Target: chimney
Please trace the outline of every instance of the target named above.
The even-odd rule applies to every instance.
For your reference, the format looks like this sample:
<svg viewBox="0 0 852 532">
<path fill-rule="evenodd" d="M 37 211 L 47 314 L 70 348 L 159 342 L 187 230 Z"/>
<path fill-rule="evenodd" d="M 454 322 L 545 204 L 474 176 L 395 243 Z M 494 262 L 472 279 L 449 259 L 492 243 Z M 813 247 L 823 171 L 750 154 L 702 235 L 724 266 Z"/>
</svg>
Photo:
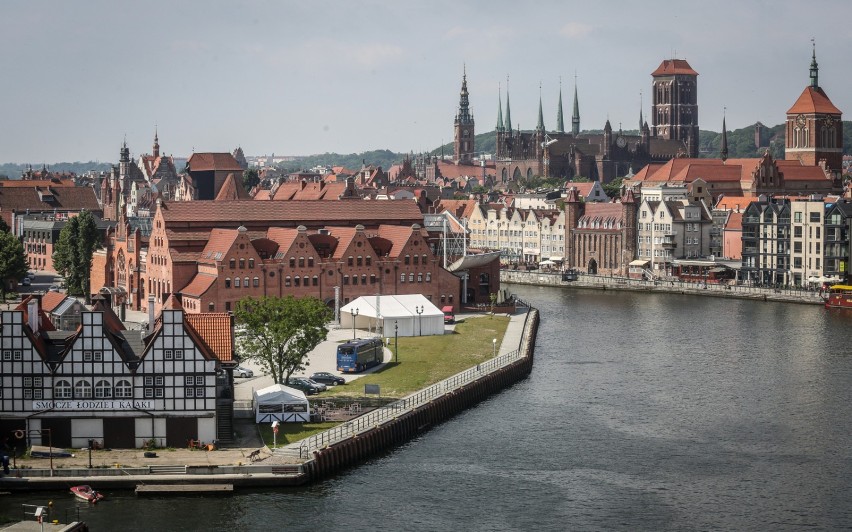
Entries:
<svg viewBox="0 0 852 532">
<path fill-rule="evenodd" d="M 39 325 L 39 302 L 34 297 L 27 303 L 28 323 L 34 334 L 38 333 Z"/>
<path fill-rule="evenodd" d="M 149 332 L 153 330 L 154 320 L 154 315 L 155 299 L 153 295 L 149 295 L 148 300 L 148 328 Z"/>
</svg>

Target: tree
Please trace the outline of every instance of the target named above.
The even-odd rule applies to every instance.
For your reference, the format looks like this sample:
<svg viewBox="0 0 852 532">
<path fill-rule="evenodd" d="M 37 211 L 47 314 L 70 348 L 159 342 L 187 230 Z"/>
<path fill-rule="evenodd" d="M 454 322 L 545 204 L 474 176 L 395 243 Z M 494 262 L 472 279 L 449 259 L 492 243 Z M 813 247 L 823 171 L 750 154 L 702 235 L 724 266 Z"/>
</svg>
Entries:
<svg viewBox="0 0 852 532">
<path fill-rule="evenodd" d="M 265 296 L 258 299 L 248 297 L 238 301 L 234 315 L 237 323 L 241 330 L 239 334 L 238 351 L 243 359 L 257 361 L 265 371 L 272 376 L 274 382 L 284 382 L 296 371 L 302 371 L 307 367 L 306 358 L 307 354 L 328 337 L 326 324 L 333 318 L 330 309 L 318 299 L 313 297 L 297 298 L 290 296 L 282 298 Z"/>
<path fill-rule="evenodd" d="M 11 229 L 2 217 L 0 217 L 0 231 L 9 232 L 11 232 Z"/>
<path fill-rule="evenodd" d="M 72 295 L 84 295 L 89 298 L 89 278 L 93 253 L 99 246 L 101 238 L 95 218 L 89 211 L 83 210 L 79 215 L 71 218 L 62 229 L 52 257 L 55 269 L 65 280 L 68 293 Z"/>
<path fill-rule="evenodd" d="M 257 169 L 248 169 L 243 172 L 242 180 L 243 182 L 243 186 L 246 191 L 249 191 L 253 188 L 260 183 L 259 175 Z"/>
<path fill-rule="evenodd" d="M 28 267 L 27 256 L 20 240 L 8 231 L 2 231 L 0 234 L 0 301 L 5 301 L 6 291 L 11 282 L 25 276 L 28 271 Z"/>
</svg>

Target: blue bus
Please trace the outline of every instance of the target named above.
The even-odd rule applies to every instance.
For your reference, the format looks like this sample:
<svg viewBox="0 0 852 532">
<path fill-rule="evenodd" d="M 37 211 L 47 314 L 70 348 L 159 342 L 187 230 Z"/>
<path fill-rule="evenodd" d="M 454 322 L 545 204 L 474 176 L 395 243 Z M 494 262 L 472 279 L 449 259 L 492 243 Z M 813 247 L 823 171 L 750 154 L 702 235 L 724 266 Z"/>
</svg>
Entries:
<svg viewBox="0 0 852 532">
<path fill-rule="evenodd" d="M 349 373 L 362 371 L 383 362 L 384 355 L 382 339 L 377 338 L 372 339 L 358 339 L 347 342 L 338 346 L 337 351 L 337 370 L 341 372 L 345 372 Z"/>
</svg>

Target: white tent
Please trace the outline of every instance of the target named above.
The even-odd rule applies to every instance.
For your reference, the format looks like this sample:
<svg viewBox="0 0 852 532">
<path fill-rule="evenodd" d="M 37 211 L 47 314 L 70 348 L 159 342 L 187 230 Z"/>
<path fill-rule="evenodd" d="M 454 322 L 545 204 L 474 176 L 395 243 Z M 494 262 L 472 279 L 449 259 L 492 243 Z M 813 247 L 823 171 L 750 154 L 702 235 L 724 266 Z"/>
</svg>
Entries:
<svg viewBox="0 0 852 532">
<path fill-rule="evenodd" d="M 277 384 L 254 392 L 254 399 L 256 410 L 256 423 L 273 421 L 288 422 L 310 422 L 310 412 L 309 403 L 304 393 L 299 390 L 279 384 Z"/>
<path fill-rule="evenodd" d="M 444 334 L 444 316 L 442 311 L 421 294 L 406 294 L 408 295 L 362 296 L 341 308 L 341 327 L 352 327 L 369 331 L 387 338 L 392 338 L 395 334 L 399 336 L 438 335 Z"/>
</svg>

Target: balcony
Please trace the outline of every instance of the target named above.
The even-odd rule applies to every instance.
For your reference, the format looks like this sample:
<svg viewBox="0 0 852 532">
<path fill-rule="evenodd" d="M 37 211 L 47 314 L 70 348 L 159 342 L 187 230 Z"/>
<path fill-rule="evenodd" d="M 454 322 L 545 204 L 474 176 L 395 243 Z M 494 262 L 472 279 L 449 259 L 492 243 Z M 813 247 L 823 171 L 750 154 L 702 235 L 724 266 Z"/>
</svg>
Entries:
<svg viewBox="0 0 852 532">
<path fill-rule="evenodd" d="M 660 243 L 663 249 L 674 249 L 677 247 L 677 243 L 671 238 L 663 238 Z"/>
</svg>

